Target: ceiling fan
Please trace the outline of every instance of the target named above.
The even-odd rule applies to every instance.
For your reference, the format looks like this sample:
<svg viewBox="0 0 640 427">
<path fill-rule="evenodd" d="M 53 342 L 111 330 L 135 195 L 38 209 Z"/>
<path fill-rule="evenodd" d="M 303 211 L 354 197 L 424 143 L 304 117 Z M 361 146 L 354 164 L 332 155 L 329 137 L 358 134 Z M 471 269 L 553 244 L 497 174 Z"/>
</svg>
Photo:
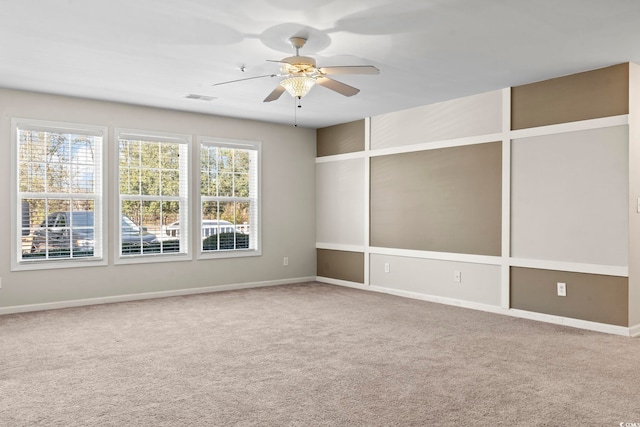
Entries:
<svg viewBox="0 0 640 427">
<path fill-rule="evenodd" d="M 288 39 L 296 52 L 295 56 L 287 57 L 279 61 L 267 60 L 271 62 L 281 63 L 280 73 L 264 75 L 218 83 L 211 86 L 217 86 L 225 84 L 267 77 L 284 77 L 273 91 L 263 101 L 270 102 L 276 100 L 286 91 L 299 99 L 306 95 L 314 85 L 318 84 L 345 96 L 352 96 L 358 93 L 359 89 L 333 79 L 328 75 L 351 74 L 379 74 L 379 69 L 371 65 L 316 67 L 316 62 L 313 58 L 299 55 L 299 49 L 303 47 L 307 40 L 305 37 L 294 37 Z"/>
</svg>

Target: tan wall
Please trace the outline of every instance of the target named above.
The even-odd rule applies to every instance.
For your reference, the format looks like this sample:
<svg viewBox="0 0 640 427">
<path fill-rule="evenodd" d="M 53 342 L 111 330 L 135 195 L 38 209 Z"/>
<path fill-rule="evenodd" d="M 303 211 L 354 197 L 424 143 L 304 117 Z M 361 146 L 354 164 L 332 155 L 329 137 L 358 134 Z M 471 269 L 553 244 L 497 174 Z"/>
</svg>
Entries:
<svg viewBox="0 0 640 427">
<path fill-rule="evenodd" d="M 596 322 L 621 326 L 628 326 L 628 278 L 620 277 L 548 270 L 511 267 L 511 308 Z M 557 295 L 557 282 L 566 283 L 567 296 L 561 297 Z"/>
<path fill-rule="evenodd" d="M 317 157 L 349 153 L 354 152 L 363 151 L 365 146 L 365 120 L 359 120 L 353 122 L 317 129 Z"/>
<path fill-rule="evenodd" d="M 501 186 L 502 157 L 501 142 L 480 144 L 377 157 L 371 158 L 371 203 L 370 208 L 371 246 L 405 249 L 499 256 L 501 252 Z"/>
<path fill-rule="evenodd" d="M 629 108 L 629 64 L 620 64 L 614 66 L 552 79 L 511 88 L 511 119 L 512 129 L 519 129 L 577 121 L 619 115 L 628 114 Z"/>
<path fill-rule="evenodd" d="M 317 276 L 359 283 L 364 283 L 364 254 L 359 252 L 341 251 L 335 250 L 317 249 Z"/>
<path fill-rule="evenodd" d="M 247 283 L 314 277 L 316 272 L 315 247 L 315 130 L 288 126 L 107 102 L 11 90 L 0 89 L 0 173 L 1 177 L 0 198 L 4 203 L 0 210 L 0 235 L 5 236 L 4 244 L 0 245 L 0 275 L 2 282 L 0 293 L 0 307 L 15 306 L 158 292 Z M 106 238 L 109 246 L 107 266 L 33 271 L 10 271 L 11 199 L 11 117 L 78 123 L 107 126 L 109 134 L 108 172 L 107 224 L 112 225 L 116 216 L 117 196 L 114 183 L 118 160 L 112 138 L 114 128 L 138 129 L 162 132 L 191 134 L 194 142 L 198 135 L 236 139 L 262 141 L 262 256 L 239 258 L 161 262 L 150 264 L 114 265 L 114 251 L 117 234 L 110 226 Z M 190 211 L 194 222 L 197 218 L 197 204 L 190 203 Z M 194 201 L 198 190 L 195 178 L 191 192 Z M 289 257 L 289 266 L 283 267 L 283 257 Z M 197 173 L 199 164 L 191 164 L 193 173 Z"/>
</svg>

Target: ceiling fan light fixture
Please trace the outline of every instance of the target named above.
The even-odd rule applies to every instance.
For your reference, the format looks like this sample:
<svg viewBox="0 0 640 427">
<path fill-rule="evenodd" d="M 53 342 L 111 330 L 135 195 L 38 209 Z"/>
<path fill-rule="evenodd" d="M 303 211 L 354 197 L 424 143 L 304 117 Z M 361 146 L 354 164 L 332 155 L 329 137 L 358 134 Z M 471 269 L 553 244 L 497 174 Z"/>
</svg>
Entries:
<svg viewBox="0 0 640 427">
<path fill-rule="evenodd" d="M 292 96 L 296 97 L 301 98 L 307 94 L 316 83 L 316 79 L 312 77 L 304 76 L 293 76 L 283 79 L 280 83 L 280 85 L 285 88 L 288 93 Z"/>
</svg>

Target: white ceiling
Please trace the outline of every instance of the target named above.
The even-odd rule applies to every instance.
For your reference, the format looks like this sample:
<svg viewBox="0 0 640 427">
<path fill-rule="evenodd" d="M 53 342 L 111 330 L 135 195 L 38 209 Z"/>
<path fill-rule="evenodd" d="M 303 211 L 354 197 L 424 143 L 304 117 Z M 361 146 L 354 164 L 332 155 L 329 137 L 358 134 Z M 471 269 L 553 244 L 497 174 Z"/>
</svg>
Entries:
<svg viewBox="0 0 640 427">
<path fill-rule="evenodd" d="M 289 124 L 293 124 L 295 113 L 300 127 L 322 127 L 412 107 L 630 61 L 640 63 L 640 0 L 8 0 L 0 0 L 0 86 L 6 87 Z M 287 39 L 295 35 L 309 37 L 300 54 L 315 57 L 319 66 L 372 64 L 381 70 L 380 75 L 335 76 L 336 80 L 358 87 L 362 92 L 348 98 L 322 87 L 314 87 L 302 101 L 302 108 L 296 109 L 293 98 L 286 93 L 278 100 L 267 104 L 262 101 L 276 86 L 279 78 L 268 77 L 212 87 L 214 83 L 279 72 L 279 63 L 267 62 L 295 54 Z M 217 97 L 211 102 L 185 98 L 189 93 Z"/>
</svg>

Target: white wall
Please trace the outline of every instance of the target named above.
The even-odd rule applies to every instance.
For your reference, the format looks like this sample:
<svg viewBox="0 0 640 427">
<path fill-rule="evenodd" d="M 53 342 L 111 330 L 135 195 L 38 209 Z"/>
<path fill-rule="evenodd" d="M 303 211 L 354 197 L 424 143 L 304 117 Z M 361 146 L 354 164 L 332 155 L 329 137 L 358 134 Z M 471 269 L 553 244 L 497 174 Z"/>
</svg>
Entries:
<svg viewBox="0 0 640 427">
<path fill-rule="evenodd" d="M 628 266 L 628 219 L 627 208 L 628 186 L 628 126 L 616 126 L 605 128 L 517 139 L 512 142 L 511 223 L 512 257 L 521 258 L 619 266 Z"/>
<path fill-rule="evenodd" d="M 372 254 L 370 264 L 370 285 L 382 288 L 404 291 L 434 297 L 441 297 L 456 300 L 462 300 L 499 307 L 501 297 L 500 266 L 451 261 L 447 261 L 396 256 Z M 460 271 L 460 283 L 454 281 L 454 271 Z M 385 271 L 385 263 L 389 266 L 388 272 Z"/>
<path fill-rule="evenodd" d="M 0 247 L 0 275 L 2 282 L 0 293 L 0 308 L 84 299 L 103 298 L 123 295 L 259 282 L 284 281 L 315 276 L 315 220 L 316 216 L 315 173 L 315 130 L 302 128 L 106 102 L 0 89 L 0 178 L 5 183 L 0 189 L 0 235 L 6 237 Z M 198 135 L 257 141 L 262 141 L 262 256 L 228 259 L 187 261 L 114 266 L 112 251 L 109 252 L 109 266 L 10 272 L 10 193 L 11 121 L 12 117 L 69 122 L 108 126 L 110 145 L 114 128 L 129 128 L 163 132 L 191 134 L 195 142 Z M 108 224 L 113 224 L 113 204 L 117 199 L 113 183 L 116 164 L 111 156 L 108 160 L 109 195 L 107 201 Z M 114 248 L 115 236 L 113 229 L 109 229 L 108 238 L 109 247 Z M 289 266 L 283 266 L 284 256 L 289 257 Z"/>
<path fill-rule="evenodd" d="M 371 121 L 371 149 L 380 149 L 421 143 L 497 133 L 502 131 L 502 91 L 499 90 L 414 108 L 373 117 Z"/>
<path fill-rule="evenodd" d="M 629 127 L 629 204 L 628 208 L 629 222 L 629 324 L 636 333 L 640 333 L 640 261 L 640 214 L 637 203 L 640 199 L 640 65 L 631 63 L 630 68 L 630 87 L 629 92 L 630 96 Z"/>
<path fill-rule="evenodd" d="M 317 243 L 327 242 L 335 244 L 360 246 L 364 246 L 364 230 L 362 218 L 364 210 L 364 161 L 360 159 L 349 159 L 349 160 L 321 163 L 317 165 L 317 205 L 318 209 L 317 222 Z"/>
</svg>

